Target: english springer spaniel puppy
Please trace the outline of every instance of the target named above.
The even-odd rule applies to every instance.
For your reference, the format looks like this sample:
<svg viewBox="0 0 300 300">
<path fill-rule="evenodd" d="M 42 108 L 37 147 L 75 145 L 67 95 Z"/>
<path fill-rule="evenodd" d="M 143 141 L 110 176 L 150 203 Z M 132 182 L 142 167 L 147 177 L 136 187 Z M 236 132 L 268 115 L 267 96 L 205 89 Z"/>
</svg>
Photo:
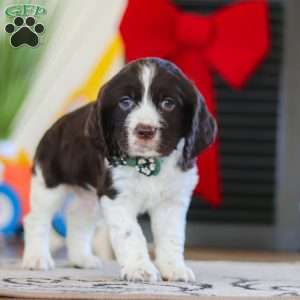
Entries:
<svg viewBox="0 0 300 300">
<path fill-rule="evenodd" d="M 60 118 L 45 134 L 39 144 L 35 155 L 31 188 L 31 211 L 25 219 L 25 247 L 23 261 L 23 267 L 31 269 L 49 269 L 55 267 L 49 249 L 49 234 L 53 215 L 59 207 L 65 194 L 72 190 L 76 196 L 67 215 L 67 242 L 68 256 L 71 264 L 79 267 L 94 268 L 100 266 L 100 260 L 93 254 L 91 246 L 96 222 L 101 220 L 109 234 L 103 234 L 103 244 L 111 243 L 117 260 L 121 267 L 121 277 L 126 280 L 155 281 L 159 279 L 189 281 L 195 280 L 193 273 L 184 263 L 184 250 L 186 215 L 198 177 L 195 162 L 196 156 L 213 142 L 216 132 L 216 122 L 208 111 L 203 98 L 190 80 L 173 63 L 157 58 L 148 58 L 130 62 L 123 69 L 101 88 L 96 102 L 88 104 L 79 109 Z M 150 260 L 144 235 L 137 221 L 137 216 L 146 212 L 150 215 L 155 247 L 155 266 Z"/>
</svg>

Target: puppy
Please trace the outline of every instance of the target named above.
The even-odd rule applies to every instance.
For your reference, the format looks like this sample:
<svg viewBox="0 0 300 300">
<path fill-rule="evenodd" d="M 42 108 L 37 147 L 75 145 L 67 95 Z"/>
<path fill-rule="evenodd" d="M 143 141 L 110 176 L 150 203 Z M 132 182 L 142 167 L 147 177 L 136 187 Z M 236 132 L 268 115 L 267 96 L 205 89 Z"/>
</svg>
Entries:
<svg viewBox="0 0 300 300">
<path fill-rule="evenodd" d="M 184 250 L 186 215 L 198 177 L 195 162 L 196 156 L 213 142 L 216 132 L 216 122 L 208 111 L 203 98 L 189 79 L 173 63 L 157 58 L 147 58 L 130 62 L 123 69 L 101 88 L 96 102 L 87 105 L 59 119 L 46 133 L 39 143 L 35 156 L 31 186 L 31 211 L 24 221 L 25 243 L 23 266 L 30 269 L 49 269 L 55 267 L 49 249 L 49 234 L 52 216 L 60 205 L 64 195 L 70 191 L 74 192 L 77 198 L 67 215 L 67 241 L 68 256 L 71 264 L 79 267 L 92 268 L 100 266 L 100 260 L 92 254 L 91 245 L 96 222 L 103 218 L 103 244 L 111 243 L 117 260 L 121 267 L 121 278 L 128 280 L 155 281 L 159 279 L 189 281 L 195 280 L 193 273 L 184 263 Z M 145 238 L 137 221 L 137 216 L 146 211 L 150 216 L 155 248 L 155 265 L 150 261 Z"/>
</svg>

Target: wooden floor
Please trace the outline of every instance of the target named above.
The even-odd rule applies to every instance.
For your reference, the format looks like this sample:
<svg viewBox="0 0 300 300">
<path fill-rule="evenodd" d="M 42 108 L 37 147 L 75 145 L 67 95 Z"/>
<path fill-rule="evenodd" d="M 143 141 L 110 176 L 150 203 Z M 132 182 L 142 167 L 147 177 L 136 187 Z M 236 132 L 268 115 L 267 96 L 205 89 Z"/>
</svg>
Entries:
<svg viewBox="0 0 300 300">
<path fill-rule="evenodd" d="M 205 249 L 191 248 L 187 249 L 185 255 L 186 259 L 199 260 L 219 260 L 242 261 L 248 261 L 269 262 L 291 262 L 300 261 L 300 253 L 273 252 L 265 251 L 257 251 L 239 250 L 209 249 Z"/>
<path fill-rule="evenodd" d="M 247 261 L 270 262 L 274 261 L 279 262 L 291 262 L 300 261 L 300 253 L 273 252 L 267 251 L 240 250 L 208 248 L 188 248 L 185 252 L 185 258 L 191 260 L 219 260 L 242 261 Z M 0 238 L 0 257 L 4 258 L 7 257 L 11 258 L 15 258 L 21 257 L 22 254 L 23 244 L 20 239 L 15 239 L 5 240 Z M 62 255 L 65 256 L 64 252 Z"/>
</svg>

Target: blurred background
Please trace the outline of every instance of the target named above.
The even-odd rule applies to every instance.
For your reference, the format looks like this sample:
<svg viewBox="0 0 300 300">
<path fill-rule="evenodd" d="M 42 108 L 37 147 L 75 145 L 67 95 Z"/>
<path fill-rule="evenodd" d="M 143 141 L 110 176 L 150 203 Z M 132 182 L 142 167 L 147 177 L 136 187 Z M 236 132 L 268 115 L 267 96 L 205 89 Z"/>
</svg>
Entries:
<svg viewBox="0 0 300 300">
<path fill-rule="evenodd" d="M 145 2 L 142 6 L 134 1 L 120 0 L 108 1 L 52 0 L 28 1 L 0 0 L 0 251 L 20 251 L 5 247 L 12 242 L 18 244 L 22 239 L 22 218 L 29 211 L 30 169 L 35 148 L 44 131 L 60 116 L 88 102 L 96 99 L 99 88 L 129 60 L 144 56 L 159 56 L 172 60 L 185 70 L 208 99 L 210 109 L 215 115 L 219 124 L 219 138 L 214 154 L 215 164 L 211 166 L 211 179 L 195 193 L 188 216 L 187 245 L 193 247 L 282 251 L 300 252 L 300 217 L 299 213 L 300 177 L 300 144 L 299 140 L 300 118 L 300 57 L 299 21 L 300 2 L 296 0 L 243 1 L 225 0 L 158 0 Z M 65 234 L 64 206 L 53 221 L 53 232 L 59 249 Z M 25 21 L 28 16 L 33 16 L 36 23 L 43 24 L 45 31 L 39 34 L 32 25 L 30 35 L 14 22 L 18 16 Z M 148 220 L 145 216 L 140 220 L 150 237 Z M 32 31 L 39 43 L 33 47 L 28 44 L 32 38 Z M 14 32 L 6 32 L 6 24 L 13 24 Z M 21 45 L 15 48 L 14 41 Z"/>
</svg>

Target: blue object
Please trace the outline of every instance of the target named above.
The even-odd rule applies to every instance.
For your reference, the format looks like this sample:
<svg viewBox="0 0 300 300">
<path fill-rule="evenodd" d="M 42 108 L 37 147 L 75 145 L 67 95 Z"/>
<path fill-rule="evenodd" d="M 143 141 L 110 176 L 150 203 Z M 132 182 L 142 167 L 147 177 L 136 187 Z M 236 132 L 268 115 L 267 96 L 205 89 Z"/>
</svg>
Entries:
<svg viewBox="0 0 300 300">
<path fill-rule="evenodd" d="M 52 226 L 57 233 L 61 236 L 65 238 L 67 234 L 67 229 L 66 225 L 65 218 L 64 214 L 60 212 L 57 212 L 54 216 L 52 220 Z"/>
<path fill-rule="evenodd" d="M 1 183 L 0 186 L 0 234 L 6 235 L 10 235 L 16 232 L 18 228 L 20 220 L 21 214 L 20 199 L 11 187 L 6 184 Z"/>
<path fill-rule="evenodd" d="M 66 210 L 68 209 L 69 205 L 74 198 L 74 194 L 72 193 L 71 193 L 67 195 L 66 199 L 65 199 L 61 208 L 54 216 L 52 220 L 52 226 L 55 231 L 61 236 L 65 238 L 67 234 L 66 215 Z"/>
</svg>

